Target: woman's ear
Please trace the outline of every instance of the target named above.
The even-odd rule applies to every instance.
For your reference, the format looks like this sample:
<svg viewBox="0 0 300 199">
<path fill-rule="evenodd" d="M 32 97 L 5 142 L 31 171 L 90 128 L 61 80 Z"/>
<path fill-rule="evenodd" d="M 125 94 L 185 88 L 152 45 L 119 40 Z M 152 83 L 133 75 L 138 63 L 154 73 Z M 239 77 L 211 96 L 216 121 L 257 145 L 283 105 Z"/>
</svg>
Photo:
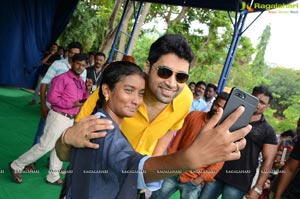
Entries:
<svg viewBox="0 0 300 199">
<path fill-rule="evenodd" d="M 101 86 L 102 90 L 102 93 L 105 98 L 109 97 L 110 92 L 109 88 L 107 84 L 102 84 L 102 88 Z"/>
</svg>

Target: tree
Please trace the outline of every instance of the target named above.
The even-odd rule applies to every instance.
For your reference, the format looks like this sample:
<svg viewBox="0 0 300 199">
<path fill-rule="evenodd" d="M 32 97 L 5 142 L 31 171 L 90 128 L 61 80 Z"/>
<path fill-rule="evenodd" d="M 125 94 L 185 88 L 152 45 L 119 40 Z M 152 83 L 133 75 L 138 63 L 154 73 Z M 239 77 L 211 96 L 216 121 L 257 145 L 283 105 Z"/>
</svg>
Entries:
<svg viewBox="0 0 300 199">
<path fill-rule="evenodd" d="M 284 119 L 285 115 L 284 112 L 291 106 L 297 107 L 296 103 L 297 104 L 299 104 L 300 97 L 300 71 L 281 67 L 282 68 L 278 67 L 276 68 L 270 69 L 270 73 L 265 77 L 270 81 L 269 86 L 275 97 L 274 101 L 272 104 L 272 108 L 277 110 L 276 112 L 276 116 L 279 117 L 283 117 Z M 300 112 L 300 110 L 295 109 L 297 110 L 293 110 L 294 113 Z"/>
<path fill-rule="evenodd" d="M 59 38 L 58 40 L 58 44 L 66 47 L 70 42 L 75 41 L 80 41 L 83 45 L 85 51 L 96 51 L 103 40 L 107 29 L 106 29 L 108 21 L 109 14 L 112 8 L 112 2 L 108 0 L 93 0 L 95 1 L 80 0 L 78 4 L 76 9 L 67 27 Z"/>
<path fill-rule="evenodd" d="M 264 30 L 262 34 L 259 39 L 259 42 L 256 48 L 256 55 L 252 65 L 252 70 L 253 76 L 258 77 L 264 77 L 267 75 L 268 71 L 268 67 L 266 63 L 264 57 L 265 57 L 265 53 L 271 34 L 271 26 L 269 25 L 267 25 Z M 261 79 L 260 81 L 264 80 L 261 78 L 260 78 Z"/>
</svg>

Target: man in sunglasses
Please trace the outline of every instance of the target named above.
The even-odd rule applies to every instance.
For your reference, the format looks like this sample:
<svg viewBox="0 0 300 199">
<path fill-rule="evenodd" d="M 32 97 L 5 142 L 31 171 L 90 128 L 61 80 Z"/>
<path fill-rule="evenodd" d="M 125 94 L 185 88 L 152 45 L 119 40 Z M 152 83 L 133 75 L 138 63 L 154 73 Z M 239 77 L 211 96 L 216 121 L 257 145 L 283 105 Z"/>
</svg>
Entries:
<svg viewBox="0 0 300 199">
<path fill-rule="evenodd" d="M 188 73 L 193 57 L 192 51 L 185 38 L 174 34 L 168 34 L 161 37 L 151 45 L 145 70 L 147 76 L 146 89 L 144 96 L 144 101 L 133 118 L 125 118 L 122 124 L 121 129 L 135 150 L 140 153 L 151 156 L 163 155 L 175 131 L 179 130 L 183 126 L 184 119 L 189 112 L 193 97 L 191 92 L 186 83 L 189 77 Z M 159 168 L 167 168 L 174 165 L 176 166 L 171 168 L 180 168 L 181 161 L 190 160 L 190 162 L 197 161 L 204 165 L 226 160 L 239 158 L 238 151 L 239 146 L 243 148 L 245 143 L 243 139 L 236 144 L 232 142 L 242 138 L 248 130 L 244 129 L 234 134 L 230 134 L 228 131 L 229 126 L 221 125 L 222 130 L 218 134 L 214 128 L 215 123 L 206 128 L 207 132 L 213 130 L 209 134 L 202 133 L 201 136 L 204 141 L 203 145 L 198 143 L 203 140 L 198 139 L 197 145 L 193 144 L 191 150 L 193 155 L 188 157 L 179 153 L 180 158 L 173 159 L 164 158 L 155 163 L 146 162 L 144 167 L 153 170 L 159 166 Z M 90 116 L 98 98 L 97 89 L 88 99 L 85 103 L 76 119 L 78 123 L 72 127 L 65 130 L 61 138 L 56 144 L 56 149 L 59 157 L 63 160 L 69 160 L 70 145 L 77 147 L 87 147 L 96 149 L 100 146 L 89 141 L 90 139 L 99 138 L 105 136 L 105 132 L 94 132 L 100 130 L 113 129 L 112 125 L 106 120 L 98 118 L 94 116 Z M 154 172 L 155 173 L 149 181 L 157 180 L 163 176 L 168 177 L 170 173 Z M 207 145 L 214 136 L 218 136 L 222 141 L 216 149 L 217 143 Z M 203 149 L 192 150 L 195 146 Z M 233 150 L 227 150 L 229 146 Z M 236 117 L 232 117 L 228 122 L 233 118 L 237 118 L 238 114 Z M 199 159 L 192 156 L 199 156 Z M 211 123 L 217 122 L 216 119 Z M 238 153 L 231 153 L 234 151 Z"/>
</svg>

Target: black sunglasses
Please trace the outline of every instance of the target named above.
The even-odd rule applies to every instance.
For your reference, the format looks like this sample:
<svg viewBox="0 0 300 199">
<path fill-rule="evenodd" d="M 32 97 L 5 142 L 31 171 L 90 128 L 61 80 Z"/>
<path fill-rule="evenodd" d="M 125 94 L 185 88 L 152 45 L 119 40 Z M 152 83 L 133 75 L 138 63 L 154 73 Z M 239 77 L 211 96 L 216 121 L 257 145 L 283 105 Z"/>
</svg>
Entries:
<svg viewBox="0 0 300 199">
<path fill-rule="evenodd" d="M 179 83 L 183 83 L 187 82 L 187 81 L 189 77 L 189 75 L 185 73 L 179 72 L 177 73 L 168 68 L 164 66 L 158 66 L 157 69 L 157 74 L 160 78 L 165 79 L 166 79 L 170 78 L 173 74 L 174 73 L 175 73 L 176 81 Z"/>
</svg>

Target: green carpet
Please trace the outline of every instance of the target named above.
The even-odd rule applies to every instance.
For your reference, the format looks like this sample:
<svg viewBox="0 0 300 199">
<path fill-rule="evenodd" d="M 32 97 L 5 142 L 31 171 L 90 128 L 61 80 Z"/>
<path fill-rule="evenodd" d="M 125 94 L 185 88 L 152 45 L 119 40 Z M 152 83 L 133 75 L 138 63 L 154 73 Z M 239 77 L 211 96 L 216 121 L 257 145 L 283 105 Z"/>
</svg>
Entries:
<svg viewBox="0 0 300 199">
<path fill-rule="evenodd" d="M 47 172 L 47 155 L 40 159 L 37 163 L 35 172 L 23 174 L 23 184 L 17 184 L 12 181 L 10 175 L 8 168 L 8 163 L 16 158 L 30 148 L 32 144 L 39 120 L 40 112 L 39 104 L 35 105 L 26 105 L 32 99 L 32 93 L 20 89 L 0 87 L 0 129 L 1 135 L 0 146 L 0 152 L 1 156 L 0 163 L 0 199 L 54 199 L 58 197 L 61 187 L 57 186 L 51 186 L 45 183 L 45 179 Z"/>
<path fill-rule="evenodd" d="M 39 104 L 35 105 L 27 105 L 31 100 L 33 94 L 22 89 L 2 87 L 0 87 L 0 133 L 1 131 L 0 148 L 0 199 L 57 199 L 61 189 L 61 186 L 46 185 L 45 180 L 47 173 L 47 159 L 49 155 L 42 157 L 37 163 L 35 172 L 23 174 L 23 184 L 17 184 L 12 181 L 8 168 L 8 163 L 15 159 L 29 149 L 32 145 L 33 139 L 36 131 L 40 116 L 40 108 Z M 175 199 L 179 199 L 179 193 L 177 192 L 170 198 Z M 63 167 L 67 167 L 65 163 Z"/>
</svg>

